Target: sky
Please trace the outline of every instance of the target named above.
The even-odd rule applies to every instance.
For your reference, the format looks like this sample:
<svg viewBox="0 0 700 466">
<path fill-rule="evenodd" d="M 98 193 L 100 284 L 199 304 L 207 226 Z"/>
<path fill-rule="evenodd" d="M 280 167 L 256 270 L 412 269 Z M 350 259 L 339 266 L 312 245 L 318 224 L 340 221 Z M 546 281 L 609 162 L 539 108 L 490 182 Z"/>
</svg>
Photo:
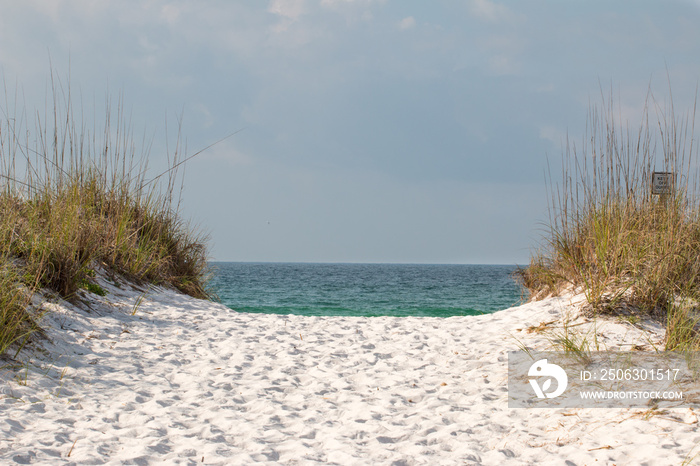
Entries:
<svg viewBox="0 0 700 466">
<path fill-rule="evenodd" d="M 108 100 L 121 101 L 134 133 L 153 141 L 148 156 L 153 168 L 164 163 L 179 121 L 189 154 L 241 130 L 189 161 L 185 171 L 182 215 L 210 237 L 210 258 L 225 261 L 440 263 L 525 264 L 542 243 L 548 221 L 547 166 L 558 164 L 567 136 L 574 141 L 584 137 L 588 110 L 612 93 L 621 121 L 638 122 L 648 89 L 662 102 L 671 87 L 677 112 L 692 108 L 700 76 L 700 0 L 516 0 L 244 0 L 179 1 L 155 0 L 0 0 L 0 68 L 10 102 L 18 99 L 29 115 L 45 110 L 51 74 L 70 86 L 73 104 L 90 111 Z"/>
</svg>

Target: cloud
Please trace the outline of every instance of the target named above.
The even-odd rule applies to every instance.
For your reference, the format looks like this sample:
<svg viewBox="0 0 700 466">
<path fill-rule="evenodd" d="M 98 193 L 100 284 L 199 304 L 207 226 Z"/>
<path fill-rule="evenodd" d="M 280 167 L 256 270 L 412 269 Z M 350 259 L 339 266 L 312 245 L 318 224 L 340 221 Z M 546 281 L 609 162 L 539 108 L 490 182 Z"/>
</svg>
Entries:
<svg viewBox="0 0 700 466">
<path fill-rule="evenodd" d="M 271 30 L 275 33 L 280 34 L 288 31 L 293 23 L 297 22 L 305 12 L 305 4 L 304 0 L 271 0 L 268 7 L 267 11 L 280 17 L 280 21 L 276 24 L 272 26 Z"/>
<path fill-rule="evenodd" d="M 497 76 L 501 76 L 512 75 L 518 74 L 519 70 L 519 66 L 511 57 L 504 55 L 493 55 L 488 60 L 488 68 L 490 72 Z"/>
<path fill-rule="evenodd" d="M 470 11 L 478 18 L 491 22 L 497 22 L 508 19 L 512 17 L 512 12 L 505 6 L 494 2 L 490 0 L 471 0 L 470 5 Z"/>
<path fill-rule="evenodd" d="M 404 18 L 399 22 L 399 29 L 404 30 L 410 29 L 414 27 L 416 23 L 415 19 L 411 16 Z"/>
<path fill-rule="evenodd" d="M 563 145 L 566 140 L 567 136 L 566 132 L 561 130 L 561 129 L 551 125 L 544 125 L 539 128 L 539 136 L 540 138 L 551 142 L 557 145 Z"/>
<path fill-rule="evenodd" d="M 689 4 L 696 7 L 700 7 L 700 0 L 685 0 L 685 3 Z"/>
<path fill-rule="evenodd" d="M 254 157 L 236 147 L 235 141 L 230 140 L 226 140 L 215 145 L 202 154 L 202 159 L 207 161 L 210 164 L 215 164 L 221 162 L 225 163 L 228 167 L 253 167 L 256 163 Z"/>
<path fill-rule="evenodd" d="M 367 5 L 375 3 L 385 3 L 387 0 L 322 0 L 320 5 L 327 6 L 333 6 L 345 4 L 360 4 Z"/>
<path fill-rule="evenodd" d="M 268 7 L 267 11 L 274 14 L 278 15 L 293 21 L 298 20 L 305 12 L 305 0 L 271 0 Z"/>
</svg>

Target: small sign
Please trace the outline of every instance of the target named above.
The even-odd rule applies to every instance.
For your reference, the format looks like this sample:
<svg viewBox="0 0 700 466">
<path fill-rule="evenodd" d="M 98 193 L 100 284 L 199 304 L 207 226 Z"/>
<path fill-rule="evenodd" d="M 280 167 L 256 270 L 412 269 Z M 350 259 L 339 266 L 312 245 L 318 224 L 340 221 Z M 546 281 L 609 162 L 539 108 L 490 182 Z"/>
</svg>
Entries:
<svg viewBox="0 0 700 466">
<path fill-rule="evenodd" d="M 660 195 L 667 194 L 671 194 L 673 189 L 674 177 L 672 172 L 652 172 L 652 194 L 656 194 Z"/>
</svg>

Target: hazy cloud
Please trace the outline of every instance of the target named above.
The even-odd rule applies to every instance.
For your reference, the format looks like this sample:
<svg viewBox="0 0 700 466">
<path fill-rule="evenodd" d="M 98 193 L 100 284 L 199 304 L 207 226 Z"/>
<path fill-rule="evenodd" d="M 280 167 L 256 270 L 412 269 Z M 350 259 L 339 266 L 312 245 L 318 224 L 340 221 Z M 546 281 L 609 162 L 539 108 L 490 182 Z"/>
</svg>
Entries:
<svg viewBox="0 0 700 466">
<path fill-rule="evenodd" d="M 330 6 L 334 6 L 346 4 L 364 5 L 379 4 L 384 3 L 388 0 L 321 0 L 321 5 Z"/>
<path fill-rule="evenodd" d="M 401 30 L 405 30 L 410 29 L 414 27 L 416 23 L 415 19 L 411 16 L 402 19 L 399 23 L 399 27 Z"/>
<path fill-rule="evenodd" d="M 285 17 L 290 20 L 295 21 L 299 19 L 305 11 L 305 0 L 271 0 L 268 7 L 268 12 Z"/>
<path fill-rule="evenodd" d="M 544 125 L 546 126 L 541 126 L 539 132 L 540 138 L 550 141 L 558 147 L 562 147 L 566 140 L 566 132 L 554 126 L 548 125 Z"/>
<path fill-rule="evenodd" d="M 513 16 L 511 10 L 503 5 L 491 0 L 470 0 L 470 11 L 479 18 L 491 22 L 496 22 L 511 18 Z"/>
</svg>

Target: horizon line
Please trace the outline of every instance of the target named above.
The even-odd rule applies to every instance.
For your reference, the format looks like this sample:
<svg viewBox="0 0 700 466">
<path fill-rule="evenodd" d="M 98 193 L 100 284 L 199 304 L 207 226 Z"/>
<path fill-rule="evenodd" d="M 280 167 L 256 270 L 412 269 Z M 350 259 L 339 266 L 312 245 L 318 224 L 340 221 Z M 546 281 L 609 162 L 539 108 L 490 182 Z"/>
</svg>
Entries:
<svg viewBox="0 0 700 466">
<path fill-rule="evenodd" d="M 236 260 L 229 260 L 214 259 L 206 261 L 209 263 L 228 263 L 251 264 L 317 264 L 321 265 L 325 264 L 330 265 L 492 265 L 515 266 L 526 266 L 526 264 L 519 264 L 515 262 L 496 262 L 492 263 L 478 262 L 469 263 L 463 262 L 377 262 L 347 261 L 258 261 Z"/>
</svg>

